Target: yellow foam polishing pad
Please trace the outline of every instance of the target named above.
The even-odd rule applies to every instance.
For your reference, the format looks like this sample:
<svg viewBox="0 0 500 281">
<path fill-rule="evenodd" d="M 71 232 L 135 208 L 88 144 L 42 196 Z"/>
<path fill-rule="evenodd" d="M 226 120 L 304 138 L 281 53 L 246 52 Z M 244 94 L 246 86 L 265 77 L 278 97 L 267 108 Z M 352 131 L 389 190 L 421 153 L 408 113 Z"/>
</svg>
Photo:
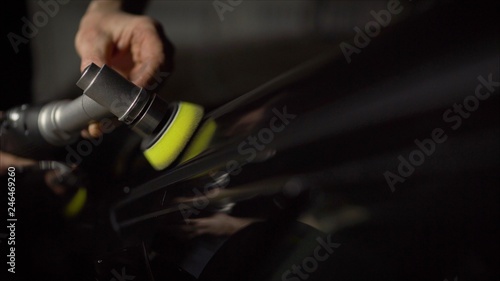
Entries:
<svg viewBox="0 0 500 281">
<path fill-rule="evenodd" d="M 158 139 L 149 148 L 145 149 L 143 153 L 145 157 L 154 169 L 159 170 L 164 169 L 174 162 L 184 148 L 200 122 L 203 116 L 204 111 L 201 106 L 186 102 L 179 102 L 178 107 L 171 121 Z"/>
</svg>

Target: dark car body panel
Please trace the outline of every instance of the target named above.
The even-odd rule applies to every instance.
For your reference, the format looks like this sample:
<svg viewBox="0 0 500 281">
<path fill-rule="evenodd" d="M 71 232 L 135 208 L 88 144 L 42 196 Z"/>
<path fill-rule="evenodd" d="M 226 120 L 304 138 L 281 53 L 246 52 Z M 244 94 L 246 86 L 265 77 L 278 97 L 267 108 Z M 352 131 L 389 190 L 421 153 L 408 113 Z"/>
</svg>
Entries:
<svg viewBox="0 0 500 281">
<path fill-rule="evenodd" d="M 455 105 L 470 102 L 484 78 L 499 81 L 498 37 L 489 32 L 493 23 L 488 11 L 470 5 L 450 4 L 399 24 L 379 36 L 349 64 L 338 49 L 305 63 L 247 94 L 207 113 L 200 128 L 212 127 L 209 135 L 201 128 L 203 149 L 161 172 L 151 172 L 151 179 L 131 188 L 130 193 L 114 203 L 110 214 L 111 225 L 125 244 L 153 240 L 165 225 L 181 224 L 191 218 L 207 216 L 230 205 L 234 215 L 263 217 L 272 224 L 255 226 L 255 238 L 275 232 L 284 234 L 277 239 L 251 241 L 252 234 L 240 234 L 228 242 L 249 247 L 263 247 L 269 250 L 253 252 L 258 261 L 238 260 L 237 256 L 251 258 L 234 248 L 224 248 L 207 268 L 202 280 L 273 280 L 293 277 L 285 271 L 308 256 L 309 243 L 318 237 L 316 231 L 311 240 L 303 237 L 294 247 L 306 246 L 306 251 L 293 254 L 286 242 L 296 227 L 295 220 L 305 214 L 314 214 L 321 222 L 320 232 L 333 238 L 340 246 L 330 258 L 309 276 L 313 280 L 338 277 L 342 280 L 393 279 L 420 280 L 431 277 L 438 281 L 458 275 L 474 278 L 483 275 L 487 279 L 497 273 L 491 267 L 498 259 L 491 238 L 498 233 L 499 152 L 498 86 L 466 117 L 451 113 Z M 389 171 L 396 176 L 401 162 L 421 154 L 421 162 L 391 185 L 387 177 Z M 444 140 L 425 150 L 417 144 L 430 139 Z M 237 269 L 223 273 L 215 268 L 232 261 Z M 472 23 L 462 19 L 465 14 L 479 16 Z M 189 151 L 194 142 L 200 142 L 196 134 L 185 151 Z M 474 261 L 483 265 L 482 269 L 473 266 Z"/>
</svg>

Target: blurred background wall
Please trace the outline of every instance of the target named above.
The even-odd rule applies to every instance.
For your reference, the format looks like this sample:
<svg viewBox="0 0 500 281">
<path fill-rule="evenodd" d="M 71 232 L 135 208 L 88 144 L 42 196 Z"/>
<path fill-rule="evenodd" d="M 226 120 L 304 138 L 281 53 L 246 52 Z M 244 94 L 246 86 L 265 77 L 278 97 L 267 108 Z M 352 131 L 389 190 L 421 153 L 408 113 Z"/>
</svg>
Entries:
<svg viewBox="0 0 500 281">
<path fill-rule="evenodd" d="M 221 18 L 214 6 L 214 1 L 158 1 L 151 1 L 145 13 L 160 21 L 176 49 L 175 62 L 176 67 L 172 75 L 159 91 L 161 95 L 169 99 L 179 99 L 197 102 L 208 107 L 214 107 L 250 90 L 298 64 L 323 52 L 338 48 L 340 40 L 345 37 L 352 39 L 355 34 L 353 30 L 355 26 L 362 26 L 372 19 L 369 11 L 385 9 L 388 1 L 256 1 L 244 0 L 231 11 L 226 11 Z M 74 38 L 80 20 L 89 2 L 85 0 L 69 0 L 46 25 L 39 29 L 37 36 L 32 39 L 35 69 L 34 78 L 34 101 L 41 102 L 66 97 L 72 97 L 82 94 L 75 84 L 80 74 L 79 69 L 80 61 L 74 47 Z M 30 1 L 30 15 L 42 10 L 37 1 Z M 227 4 L 226 0 L 220 1 Z"/>
</svg>

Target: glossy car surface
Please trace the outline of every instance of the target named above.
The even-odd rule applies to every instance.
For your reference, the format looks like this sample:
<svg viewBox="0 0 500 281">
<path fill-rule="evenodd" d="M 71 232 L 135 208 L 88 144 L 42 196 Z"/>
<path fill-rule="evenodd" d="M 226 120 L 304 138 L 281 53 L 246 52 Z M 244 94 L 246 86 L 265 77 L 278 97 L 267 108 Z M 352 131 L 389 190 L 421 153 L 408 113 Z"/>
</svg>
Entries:
<svg viewBox="0 0 500 281">
<path fill-rule="evenodd" d="M 498 273 L 491 267 L 498 259 L 491 238 L 498 233 L 498 167 L 499 162 L 498 83 L 498 42 L 488 30 L 492 25 L 491 18 L 485 15 L 473 21 L 462 20 L 464 15 L 477 16 L 484 11 L 470 5 L 445 5 L 391 28 L 376 38 L 348 64 L 339 48 L 307 62 L 248 93 L 208 113 L 193 139 L 175 165 L 161 172 L 145 172 L 145 180 L 130 189 L 129 193 L 113 203 L 110 212 L 111 227 L 125 245 L 144 243 L 146 251 L 166 254 L 176 239 L 170 227 L 186 224 L 189 220 L 224 212 L 239 217 L 256 217 L 264 220 L 238 232 L 223 243 L 197 277 L 201 280 L 355 280 L 390 279 L 441 280 L 458 276 L 487 279 Z M 319 260 L 314 258 L 318 245 L 324 245 L 326 240 L 330 246 Z M 183 264 L 183 259 L 168 259 L 164 262 Z"/>
</svg>

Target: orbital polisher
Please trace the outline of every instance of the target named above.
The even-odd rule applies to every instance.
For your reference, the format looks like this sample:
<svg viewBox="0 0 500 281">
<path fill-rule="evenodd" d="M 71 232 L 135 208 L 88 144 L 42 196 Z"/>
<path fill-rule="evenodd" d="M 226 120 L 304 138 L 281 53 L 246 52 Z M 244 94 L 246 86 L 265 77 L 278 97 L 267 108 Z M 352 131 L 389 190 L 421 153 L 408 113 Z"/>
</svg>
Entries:
<svg viewBox="0 0 500 281">
<path fill-rule="evenodd" d="M 83 72 L 76 85 L 83 90 L 83 94 L 75 99 L 54 101 L 41 106 L 32 106 L 24 105 L 8 110 L 3 118 L 11 129 L 19 131 L 21 135 L 27 136 L 32 144 L 41 142 L 55 146 L 61 146 L 71 144 L 79 138 L 80 131 L 85 128 L 91 123 L 107 117 L 117 116 L 118 120 L 129 126 L 132 130 L 142 137 L 141 149 L 145 157 L 154 169 L 161 170 L 173 163 L 185 147 L 203 117 L 204 109 L 198 105 L 183 101 L 167 102 L 155 93 L 151 93 L 129 81 L 111 68 L 106 65 L 100 67 L 92 63 Z"/>
</svg>

